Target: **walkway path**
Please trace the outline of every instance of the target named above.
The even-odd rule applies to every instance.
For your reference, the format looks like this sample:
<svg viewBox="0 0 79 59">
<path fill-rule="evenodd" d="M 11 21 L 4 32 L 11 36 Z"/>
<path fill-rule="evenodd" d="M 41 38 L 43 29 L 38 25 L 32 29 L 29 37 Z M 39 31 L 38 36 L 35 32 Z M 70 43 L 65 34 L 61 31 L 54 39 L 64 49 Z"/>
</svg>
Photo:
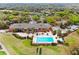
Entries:
<svg viewBox="0 0 79 59">
<path fill-rule="evenodd" d="M 3 44 L 0 42 L 0 44 L 2 48 L 0 51 L 5 51 L 6 54 L 9 55 L 9 53 Z"/>
</svg>

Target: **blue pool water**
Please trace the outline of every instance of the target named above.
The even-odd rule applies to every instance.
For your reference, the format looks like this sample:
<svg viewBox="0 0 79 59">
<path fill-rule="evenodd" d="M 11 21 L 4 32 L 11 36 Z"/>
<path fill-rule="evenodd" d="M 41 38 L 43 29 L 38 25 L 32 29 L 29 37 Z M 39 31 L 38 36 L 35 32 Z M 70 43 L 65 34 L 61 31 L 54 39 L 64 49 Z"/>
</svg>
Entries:
<svg viewBox="0 0 79 59">
<path fill-rule="evenodd" d="M 51 37 L 37 37 L 36 42 L 39 43 L 46 43 L 50 42 L 50 43 L 54 42 L 54 39 Z"/>
</svg>

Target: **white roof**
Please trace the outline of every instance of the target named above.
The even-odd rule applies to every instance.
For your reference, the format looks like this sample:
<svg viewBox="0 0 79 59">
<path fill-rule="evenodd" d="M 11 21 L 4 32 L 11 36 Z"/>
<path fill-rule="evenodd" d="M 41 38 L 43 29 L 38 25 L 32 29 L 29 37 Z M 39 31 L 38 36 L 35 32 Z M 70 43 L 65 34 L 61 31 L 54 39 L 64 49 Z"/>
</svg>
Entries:
<svg viewBox="0 0 79 59">
<path fill-rule="evenodd" d="M 75 29 L 79 27 L 75 25 L 69 26 L 72 28 L 70 29 Z"/>
<path fill-rule="evenodd" d="M 22 37 L 27 37 L 28 34 L 24 33 L 15 33 Z"/>
<path fill-rule="evenodd" d="M 52 30 L 60 30 L 62 29 L 58 26 L 54 26 L 53 28 L 52 26 Z"/>
<path fill-rule="evenodd" d="M 69 30 L 67 29 L 62 29 L 61 32 L 63 33 L 65 33 Z"/>
<path fill-rule="evenodd" d="M 34 21 L 31 21 L 28 23 L 32 24 L 36 24 L 38 22 Z"/>
<path fill-rule="evenodd" d="M 0 30 L 0 32 L 6 32 L 8 30 Z"/>
</svg>

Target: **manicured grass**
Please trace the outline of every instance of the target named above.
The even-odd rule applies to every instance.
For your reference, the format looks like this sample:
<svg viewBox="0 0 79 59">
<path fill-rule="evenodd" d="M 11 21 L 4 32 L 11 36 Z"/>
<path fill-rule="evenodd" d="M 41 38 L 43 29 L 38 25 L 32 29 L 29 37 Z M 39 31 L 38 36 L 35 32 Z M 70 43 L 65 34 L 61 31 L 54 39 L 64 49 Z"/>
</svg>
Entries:
<svg viewBox="0 0 79 59">
<path fill-rule="evenodd" d="M 31 47 L 33 46 L 29 47 L 30 43 L 31 42 L 27 42 L 27 44 L 25 43 L 26 41 L 26 39 L 24 40 L 25 42 L 23 44 L 23 40 L 17 38 L 11 34 L 9 33 L 1 33 L 0 36 L 1 40 L 0 38 L 0 41 L 4 42 L 3 43 L 7 48 L 8 50 L 9 48 L 9 52 L 12 54 L 17 55 L 21 54 L 19 55 L 23 55 L 27 54 L 25 55 L 30 54 L 36 54 L 34 53 L 35 51 L 35 47 Z M 25 45 L 24 46 L 24 44 L 25 44 Z"/>
<path fill-rule="evenodd" d="M 76 39 L 73 37 L 69 37 L 66 41 L 68 43 L 70 44 L 68 45 L 74 45 L 76 43 Z"/>
<path fill-rule="evenodd" d="M 60 52 L 60 48 L 57 46 L 45 46 L 45 47 L 53 50 L 54 51 L 59 53 Z"/>
<path fill-rule="evenodd" d="M 32 47 L 31 43 L 32 43 L 30 39 L 26 39 L 28 40 L 24 40 L 22 41 L 25 46 Z"/>
<path fill-rule="evenodd" d="M 0 51 L 0 55 L 7 55 L 4 51 Z"/>
<path fill-rule="evenodd" d="M 61 48 L 57 46 L 41 46 L 43 45 L 37 46 L 32 46 L 31 44 L 31 40 L 29 39 L 25 40 L 23 40 L 23 44 L 27 47 L 31 47 L 29 48 L 34 47 L 38 47 L 39 49 L 39 47 L 43 48 L 50 49 L 55 52 L 52 54 L 59 54 L 61 52 Z"/>
<path fill-rule="evenodd" d="M 3 33 L 5 34 L 0 34 L 0 39 L 1 37 L 0 41 L 2 41 L 7 48 L 8 50 L 9 48 L 9 52 L 13 53 L 12 54 L 20 55 L 24 55 L 27 54 L 25 55 L 30 54 L 34 54 L 32 55 L 37 54 L 35 52 L 37 47 L 41 47 L 40 46 L 32 46 L 31 44 L 31 40 L 30 39 L 26 39 L 20 40 L 22 39 L 17 38 L 11 34 L 9 33 Z M 56 46 L 41 46 L 42 50 L 44 51 L 41 53 L 46 52 L 43 54 L 61 54 L 61 53 L 64 49 L 64 48 Z M 73 44 L 74 45 L 76 40 L 75 37 L 71 36 L 69 36 L 65 39 L 67 43 L 68 42 L 71 46 Z M 43 50 L 43 49 L 44 49 L 45 50 Z M 64 54 L 64 53 L 63 52 L 63 54 Z"/>
<path fill-rule="evenodd" d="M 44 46 L 40 45 L 42 46 L 35 46 L 37 47 L 41 47 L 42 49 L 42 47 L 51 49 L 55 51 L 59 51 L 59 47 L 57 46 Z M 25 46 L 32 47 L 31 42 L 31 40 L 29 39 L 25 40 L 23 40 L 23 43 Z"/>
<path fill-rule="evenodd" d="M 14 46 L 11 47 L 16 51 L 16 53 L 20 55 L 24 55 L 24 53 L 23 53 L 19 50 L 20 49 Z"/>
<path fill-rule="evenodd" d="M 61 52 L 59 47 L 57 46 L 44 46 L 40 45 L 42 46 L 35 46 L 37 47 L 46 48 L 47 49 L 51 49 L 53 51 L 57 54 L 60 52 Z M 31 44 L 31 40 L 29 39 L 25 40 L 23 40 L 23 44 L 26 46 L 31 47 L 29 48 L 33 47 Z M 54 54 L 54 53 L 53 52 L 53 54 Z"/>
</svg>

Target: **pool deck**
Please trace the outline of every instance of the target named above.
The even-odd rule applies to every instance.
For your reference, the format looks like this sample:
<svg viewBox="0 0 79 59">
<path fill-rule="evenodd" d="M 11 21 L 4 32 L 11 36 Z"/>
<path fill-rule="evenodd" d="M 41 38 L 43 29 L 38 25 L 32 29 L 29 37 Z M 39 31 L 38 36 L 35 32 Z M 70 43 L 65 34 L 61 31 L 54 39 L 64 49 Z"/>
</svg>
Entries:
<svg viewBox="0 0 79 59">
<path fill-rule="evenodd" d="M 54 39 L 54 41 L 52 42 L 39 42 L 39 43 L 35 40 L 37 40 L 37 37 L 34 37 L 33 39 L 33 43 L 40 44 L 46 44 L 57 43 L 57 40 L 56 39 L 52 37 Z M 40 37 L 50 37 L 52 36 L 37 36 Z"/>
<path fill-rule="evenodd" d="M 42 32 L 40 32 L 40 34 L 39 32 L 37 36 L 35 33 L 33 39 L 32 43 L 35 44 L 48 44 L 57 43 L 57 40 L 59 39 L 56 39 L 57 35 L 54 35 L 50 32 L 47 32 L 42 34 Z M 54 41 L 52 42 L 38 42 L 40 43 L 36 42 L 37 38 L 38 37 L 52 37 Z M 48 33 L 48 35 L 46 34 Z"/>
</svg>

